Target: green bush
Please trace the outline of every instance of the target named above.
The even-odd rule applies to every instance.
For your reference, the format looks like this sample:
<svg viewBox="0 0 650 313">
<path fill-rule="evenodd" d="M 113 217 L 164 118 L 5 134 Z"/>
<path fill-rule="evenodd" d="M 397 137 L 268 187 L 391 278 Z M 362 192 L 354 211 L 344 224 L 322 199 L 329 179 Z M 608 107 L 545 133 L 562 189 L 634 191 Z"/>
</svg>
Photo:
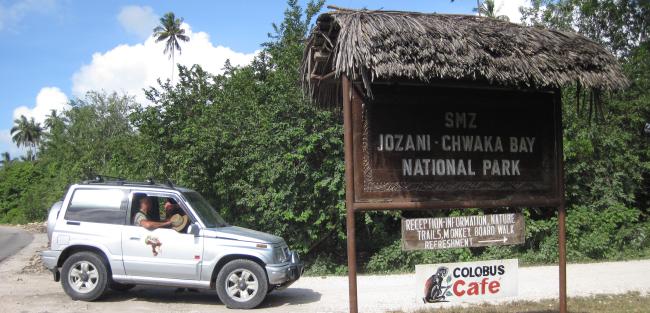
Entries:
<svg viewBox="0 0 650 313">
<path fill-rule="evenodd" d="M 294 0 L 290 0 L 283 20 L 274 27 L 273 34 L 250 65 L 239 67 L 226 66 L 223 75 L 213 75 L 196 66 L 179 67 L 178 82 L 162 81 L 146 90 L 147 99 L 156 106 L 143 106 L 127 95 L 92 92 L 71 101 L 71 108 L 50 119 L 35 161 L 15 161 L 3 164 L 0 170 L 0 223 L 16 223 L 43 220 L 52 204 L 63 196 L 68 185 L 101 174 L 142 180 L 148 177 L 167 178 L 201 192 L 230 223 L 280 235 L 303 256 L 312 275 L 331 273 L 342 274 L 346 271 L 345 197 L 341 111 L 337 108 L 327 109 L 314 106 L 301 92 L 299 69 L 304 47 L 304 38 L 323 2 L 309 2 L 304 10 Z M 632 85 L 626 90 L 615 94 L 602 93 L 599 114 L 588 114 L 588 93 L 566 86 L 563 93 L 564 154 L 566 183 L 568 256 L 571 262 L 648 256 L 650 227 L 650 140 L 641 133 L 642 126 L 650 120 L 650 51 L 648 43 L 634 41 L 632 45 L 609 47 L 621 52 L 621 61 Z M 523 264 L 556 263 L 558 258 L 557 218 L 554 210 L 545 208 L 521 209 L 526 219 L 526 242 L 519 246 L 404 252 L 400 248 L 400 219 L 407 217 L 489 213 L 500 211 L 480 209 L 421 212 L 369 212 L 357 215 L 356 221 L 359 269 L 368 272 L 412 271 L 415 264 L 518 257 Z M 562 28 L 559 23 L 584 15 L 602 22 L 592 24 L 614 33 L 641 29 L 612 27 L 601 18 L 623 13 L 591 1 L 561 2 L 567 6 L 580 6 L 579 14 L 556 17 L 570 10 L 533 15 L 547 20 L 537 22 L 553 28 Z M 536 10 L 553 10 L 554 6 L 538 6 Z M 575 105 L 579 96 L 583 109 L 579 111 Z M 594 13 L 588 9 L 593 5 L 602 12 Z"/>
</svg>

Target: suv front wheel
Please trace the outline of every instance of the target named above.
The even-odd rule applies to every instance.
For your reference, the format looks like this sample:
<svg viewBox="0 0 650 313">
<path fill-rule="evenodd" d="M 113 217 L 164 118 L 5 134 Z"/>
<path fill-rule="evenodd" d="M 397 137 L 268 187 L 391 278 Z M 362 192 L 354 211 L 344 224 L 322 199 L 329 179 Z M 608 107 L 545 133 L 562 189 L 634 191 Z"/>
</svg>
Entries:
<svg viewBox="0 0 650 313">
<path fill-rule="evenodd" d="M 268 290 L 268 281 L 265 270 L 258 263 L 244 259 L 238 259 L 229 262 L 219 271 L 216 281 L 216 287 L 218 295 L 221 300 L 228 308 L 237 309 L 251 309 L 256 307 L 263 301 L 267 294 Z"/>
<path fill-rule="evenodd" d="M 108 275 L 106 267 L 101 257 L 91 252 L 80 252 L 74 254 L 67 258 L 63 265 L 62 269 L 61 282 L 64 290 L 72 300 L 92 301 L 102 296 L 108 285 Z"/>
</svg>

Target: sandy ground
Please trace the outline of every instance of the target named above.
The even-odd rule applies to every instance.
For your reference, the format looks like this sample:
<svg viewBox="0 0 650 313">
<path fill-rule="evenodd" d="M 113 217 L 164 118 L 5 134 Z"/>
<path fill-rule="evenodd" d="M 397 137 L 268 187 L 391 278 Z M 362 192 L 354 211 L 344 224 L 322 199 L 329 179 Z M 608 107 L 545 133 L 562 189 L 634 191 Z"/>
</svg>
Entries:
<svg viewBox="0 0 650 313">
<path fill-rule="evenodd" d="M 46 247 L 47 239 L 46 234 L 36 233 L 31 243 L 15 255 L 0 263 L 0 312 L 208 312 L 232 312 L 220 303 L 214 291 L 202 291 L 198 293 L 175 293 L 173 288 L 139 286 L 127 293 L 108 292 L 100 301 L 89 303 L 70 300 L 64 293 L 59 283 L 53 281 L 49 272 L 44 271 L 35 254 Z M 650 293 L 650 260 L 638 261 L 568 265 L 568 286 L 569 296 L 584 296 L 607 293 L 612 294 L 636 291 L 645 294 Z M 266 312 L 346 312 L 348 308 L 347 277 L 304 277 L 287 290 L 272 293 L 257 311 Z M 359 276 L 359 300 L 360 312 L 381 312 L 400 309 L 408 311 L 426 306 L 415 296 L 413 275 Z M 557 297 L 557 267 L 553 266 L 519 268 L 519 298 L 506 300 L 534 300 Z"/>
</svg>

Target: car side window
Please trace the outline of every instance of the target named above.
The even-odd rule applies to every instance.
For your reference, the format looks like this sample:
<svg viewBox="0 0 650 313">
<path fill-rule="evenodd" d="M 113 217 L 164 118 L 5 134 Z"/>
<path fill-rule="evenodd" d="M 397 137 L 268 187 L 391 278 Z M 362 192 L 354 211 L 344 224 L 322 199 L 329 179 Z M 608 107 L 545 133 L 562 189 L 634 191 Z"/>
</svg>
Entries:
<svg viewBox="0 0 650 313">
<path fill-rule="evenodd" d="M 73 194 L 64 218 L 68 220 L 87 222 L 113 224 L 124 224 L 126 219 L 125 192 L 119 189 L 76 189 Z"/>
<path fill-rule="evenodd" d="M 175 230 L 180 233 L 187 233 L 188 226 L 193 223 L 193 219 L 186 209 L 181 203 L 176 195 L 165 193 L 155 192 L 133 191 L 131 197 L 131 207 L 129 225 L 137 226 L 139 225 L 135 225 L 135 218 L 139 211 L 140 213 L 141 200 L 146 197 L 151 199 L 151 206 L 146 214 L 147 220 L 157 222 L 172 221 L 172 225 L 168 227 Z"/>
</svg>

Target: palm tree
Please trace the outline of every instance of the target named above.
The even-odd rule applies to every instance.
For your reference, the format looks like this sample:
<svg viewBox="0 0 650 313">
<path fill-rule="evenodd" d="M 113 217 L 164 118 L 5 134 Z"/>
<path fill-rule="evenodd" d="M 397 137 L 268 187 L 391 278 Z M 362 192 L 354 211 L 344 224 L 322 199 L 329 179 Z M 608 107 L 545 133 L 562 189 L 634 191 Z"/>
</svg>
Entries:
<svg viewBox="0 0 650 313">
<path fill-rule="evenodd" d="M 11 157 L 9 152 L 5 152 L 1 154 L 1 158 L 0 163 L 4 169 L 5 168 L 12 162 Z"/>
<path fill-rule="evenodd" d="M 35 155 L 32 150 L 40 144 L 43 134 L 43 130 L 39 123 L 35 122 L 34 118 L 28 119 L 22 114 L 21 117 L 14 120 L 14 125 L 10 131 L 13 140 L 19 148 L 21 146 L 29 147 L 26 157 L 22 157 L 23 160 L 30 161 L 35 160 Z"/>
<path fill-rule="evenodd" d="M 51 114 L 47 116 L 44 122 L 44 124 L 45 128 L 50 129 L 52 129 L 59 119 L 61 118 L 56 109 L 52 109 L 50 113 Z"/>
<path fill-rule="evenodd" d="M 12 136 L 12 140 L 16 143 L 18 147 L 22 146 L 27 147 L 36 147 L 40 142 L 43 134 L 43 130 L 39 123 L 35 122 L 33 117 L 29 120 L 22 114 L 21 117 L 14 120 L 14 125 L 11 129 L 10 132 Z"/>
<path fill-rule="evenodd" d="M 480 4 L 478 0 L 477 3 L 478 7 L 473 9 L 473 11 L 478 13 L 479 16 L 484 16 L 490 18 L 492 18 L 504 21 L 509 21 L 509 20 L 508 16 L 504 15 L 498 15 L 496 7 L 494 0 L 484 0 L 482 4 Z"/>
<path fill-rule="evenodd" d="M 24 156 L 21 156 L 21 160 L 23 161 L 30 162 L 35 160 L 36 159 L 35 155 L 31 149 L 29 149 Z"/>
<path fill-rule="evenodd" d="M 181 51 L 180 41 L 186 42 L 190 40 L 189 36 L 185 35 L 185 30 L 180 27 L 184 18 L 176 18 L 173 12 L 167 12 L 160 20 L 160 25 L 153 29 L 154 34 L 153 35 L 157 42 L 165 41 L 165 46 L 164 53 L 169 55 L 169 57 L 172 61 L 172 82 L 173 82 L 175 62 L 174 57 L 177 49 L 180 55 Z"/>
</svg>

